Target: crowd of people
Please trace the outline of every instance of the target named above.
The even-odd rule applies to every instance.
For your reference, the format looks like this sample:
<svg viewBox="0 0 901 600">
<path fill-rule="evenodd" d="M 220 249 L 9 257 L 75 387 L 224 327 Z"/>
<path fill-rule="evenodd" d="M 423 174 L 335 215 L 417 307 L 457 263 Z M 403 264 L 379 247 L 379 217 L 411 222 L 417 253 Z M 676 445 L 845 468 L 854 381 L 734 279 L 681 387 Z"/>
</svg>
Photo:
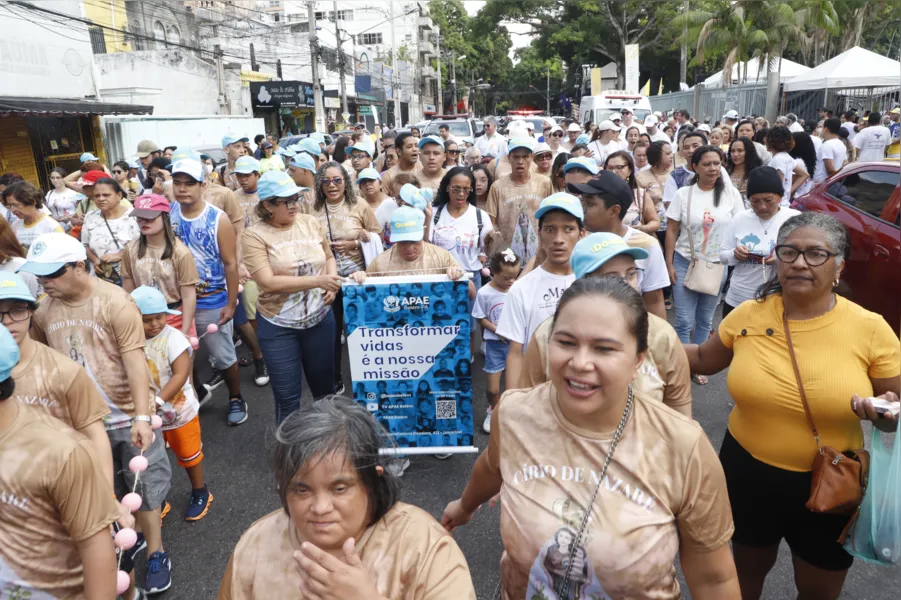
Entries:
<svg viewBox="0 0 901 600">
<path fill-rule="evenodd" d="M 225 385 L 228 425 L 239 426 L 249 418 L 238 369 L 252 366 L 255 385 L 271 387 L 277 431 L 273 463 L 282 509 L 254 523 L 237 544 L 218 592 L 222 600 L 301 596 L 311 598 L 476 598 L 466 559 L 448 532 L 467 523 L 481 504 L 501 500 L 500 588 L 505 598 L 681 597 L 673 563 L 677 555 L 693 598 L 758 598 L 783 538 L 791 548 L 800 598 L 838 599 L 852 559 L 837 541 L 851 516 L 815 513 L 805 508 L 818 443 L 848 450 L 863 447 L 862 420 L 895 432 L 898 417 L 876 413 L 875 395 L 896 403 L 901 392 L 901 349 L 891 325 L 835 292 L 848 248 L 848 234 L 832 216 L 794 211 L 790 201 L 854 160 L 882 160 L 898 125 L 883 135 L 880 114 L 825 119 L 809 134 L 791 114 L 773 124 L 730 111 L 712 128 L 682 111 L 670 122 L 653 113 L 638 123 L 628 109 L 601 124 L 547 121 L 539 134 L 520 119 L 507 123 L 505 137 L 492 117 L 475 140 L 388 130 L 375 141 L 361 126 L 330 144 L 318 133 L 282 149 L 276 136 L 228 134 L 221 141 L 227 160 L 217 168 L 208 156 L 144 140 L 133 158 L 108 165 L 86 152 L 77 172 L 52 171 L 46 192 L 11 173 L 0 178 L 0 462 L 0 506 L 29 513 L 26 518 L 0 518 L 0 591 L 17 590 L 39 597 L 138 598 L 170 589 L 172 565 L 161 534 L 173 480 L 167 445 L 188 479 L 188 522 L 205 518 L 215 499 L 204 478 L 200 409 Z M 345 397 L 342 351 L 346 321 L 342 294 L 373 277 L 439 274 L 468 282 L 472 357 L 483 354 L 488 383 L 483 430 L 491 439 L 460 498 L 448 504 L 440 521 L 399 499 L 399 481 L 410 459 L 380 457 L 388 435 L 365 407 Z M 692 414 L 692 384 L 727 368 L 734 407 L 719 456 Z M 810 432 L 798 388 L 816 408 L 819 432 Z M 146 578 L 136 583 L 132 565 L 146 549 Z M 202 380 L 197 350 L 207 357 L 212 375 Z M 714 331 L 714 314 L 721 303 L 723 320 Z M 304 378 L 313 396 L 303 402 Z"/>
</svg>

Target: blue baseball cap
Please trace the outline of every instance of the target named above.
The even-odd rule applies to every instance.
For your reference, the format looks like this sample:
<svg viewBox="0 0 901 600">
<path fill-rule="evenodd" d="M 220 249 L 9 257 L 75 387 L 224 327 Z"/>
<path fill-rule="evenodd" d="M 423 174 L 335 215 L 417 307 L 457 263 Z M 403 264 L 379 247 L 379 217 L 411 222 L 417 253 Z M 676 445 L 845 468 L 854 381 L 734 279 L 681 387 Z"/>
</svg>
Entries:
<svg viewBox="0 0 901 600">
<path fill-rule="evenodd" d="M 322 133 L 318 132 L 314 132 L 310 134 L 308 139 L 312 139 L 321 144 L 325 144 L 326 140 L 325 135 Z"/>
<path fill-rule="evenodd" d="M 421 190 L 414 185 L 409 183 L 403 185 L 400 191 L 401 200 L 407 204 L 423 212 L 425 211 L 429 203 L 429 199 L 423 194 Z M 392 242 L 394 239 L 392 236 Z"/>
<path fill-rule="evenodd" d="M 140 161 L 136 158 L 131 158 L 126 161 L 130 169 L 137 169 L 141 168 Z"/>
<path fill-rule="evenodd" d="M 421 149 L 428 144 L 435 144 L 439 146 L 444 150 L 444 140 L 439 137 L 433 136 L 424 136 L 418 143 L 418 148 Z"/>
<path fill-rule="evenodd" d="M 576 144 L 582 144 L 586 145 L 590 143 L 591 140 L 589 135 L 583 133 L 578 136 L 576 140 Z"/>
<path fill-rule="evenodd" d="M 404 206 L 395 210 L 390 219 L 390 227 L 391 233 L 390 238 L 392 243 L 407 241 L 414 242 L 423 241 L 425 216 L 423 212 L 415 208 Z"/>
<path fill-rule="evenodd" d="M 233 133 L 227 133 L 222 139 L 222 147 L 224 148 L 228 146 L 237 142 L 249 142 L 249 137 L 240 135 Z"/>
<path fill-rule="evenodd" d="M 534 216 L 539 219 L 552 210 L 562 210 L 581 220 L 585 218 L 581 202 L 579 198 L 571 194 L 564 192 L 558 192 L 542 200 Z"/>
<path fill-rule="evenodd" d="M 99 159 L 98 157 L 93 154 L 89 152 L 82 153 L 79 159 L 81 163 L 83 163 L 87 161 L 98 161 Z"/>
<path fill-rule="evenodd" d="M 18 345 L 15 341 L 11 334 L 5 326 L 0 325 L 0 382 L 8 380 L 11 376 L 12 371 L 19 361 L 20 353 Z"/>
<path fill-rule="evenodd" d="M 302 140 L 297 144 L 298 148 L 297 152 L 306 152 L 318 158 L 323 152 L 323 151 L 319 143 L 311 137 Z"/>
<path fill-rule="evenodd" d="M 14 273 L 4 271 L 0 273 L 0 300 L 20 300 L 28 302 L 36 302 L 28 287 L 22 278 Z"/>
<path fill-rule="evenodd" d="M 371 159 L 374 155 L 375 151 L 375 145 L 369 140 L 364 138 L 359 142 L 346 148 L 346 152 L 348 156 L 355 150 L 367 153 Z"/>
<path fill-rule="evenodd" d="M 287 147 L 282 147 L 280 146 L 275 152 L 276 155 L 280 155 L 288 157 L 293 157 L 297 153 L 293 146 Z"/>
<path fill-rule="evenodd" d="M 258 160 L 251 156 L 242 156 L 236 160 L 235 164 L 234 173 L 243 174 L 250 174 L 255 172 L 259 173 L 261 168 Z"/>
<path fill-rule="evenodd" d="M 356 181 L 358 184 L 362 181 L 369 180 L 376 180 L 381 181 L 381 176 L 376 169 L 371 167 L 367 167 L 360 171 Z"/>
<path fill-rule="evenodd" d="M 600 170 L 598 166 L 593 159 L 585 157 L 578 157 L 574 158 L 570 158 L 565 164 L 562 170 L 563 174 L 572 169 L 578 168 L 586 170 L 592 175 L 597 175 Z"/>
<path fill-rule="evenodd" d="M 310 188 L 300 187 L 296 185 L 291 177 L 284 172 L 279 170 L 271 170 L 263 174 L 258 183 L 257 190 L 257 196 L 262 200 L 274 197 L 282 198 L 291 197 Z"/>
<path fill-rule="evenodd" d="M 530 151 L 530 152 L 534 152 L 535 148 L 535 141 L 531 138 L 527 138 L 523 137 L 521 138 L 511 139 L 508 143 L 508 154 L 519 148 L 524 148 Z"/>
<path fill-rule="evenodd" d="M 316 166 L 313 157 L 306 153 L 297 153 L 289 160 L 289 165 L 298 168 L 307 170 L 313 173 L 316 173 Z"/>
<path fill-rule="evenodd" d="M 148 286 L 142 285 L 131 292 L 131 296 L 137 305 L 142 315 L 148 315 L 164 313 L 171 315 L 182 315 L 180 311 L 169 309 L 164 296 L 158 289 Z"/>
<path fill-rule="evenodd" d="M 594 233 L 576 242 L 571 255 L 571 264 L 577 279 L 581 279 L 591 274 L 612 258 L 621 254 L 632 256 L 635 260 L 647 259 L 650 255 L 645 249 L 636 247 L 630 247 L 621 236 L 611 233 Z"/>
<path fill-rule="evenodd" d="M 174 151 L 171 158 L 171 162 L 174 163 L 186 159 L 201 162 L 201 157 L 200 153 L 194 150 L 185 148 L 186 149 L 182 149 Z"/>
</svg>

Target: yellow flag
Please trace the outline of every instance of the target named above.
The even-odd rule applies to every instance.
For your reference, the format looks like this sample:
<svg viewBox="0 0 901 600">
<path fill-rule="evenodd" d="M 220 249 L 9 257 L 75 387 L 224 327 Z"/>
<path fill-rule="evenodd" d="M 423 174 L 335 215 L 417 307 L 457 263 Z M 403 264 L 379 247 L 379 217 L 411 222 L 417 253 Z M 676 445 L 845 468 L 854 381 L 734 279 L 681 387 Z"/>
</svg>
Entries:
<svg viewBox="0 0 901 600">
<path fill-rule="evenodd" d="M 661 77 L 659 85 L 659 87 L 657 95 L 662 95 L 663 93 L 663 78 Z"/>
<path fill-rule="evenodd" d="M 641 94 L 645 96 L 649 96 L 650 92 L 650 77 L 646 82 L 644 86 L 641 88 L 640 93 Z"/>
</svg>

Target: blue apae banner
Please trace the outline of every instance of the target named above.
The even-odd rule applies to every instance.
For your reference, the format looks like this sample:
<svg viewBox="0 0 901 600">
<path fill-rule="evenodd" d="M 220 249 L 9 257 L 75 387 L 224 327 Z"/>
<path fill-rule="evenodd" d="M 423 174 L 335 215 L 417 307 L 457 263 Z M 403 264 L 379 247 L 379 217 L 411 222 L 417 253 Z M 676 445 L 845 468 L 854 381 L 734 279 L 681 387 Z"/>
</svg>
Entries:
<svg viewBox="0 0 901 600">
<path fill-rule="evenodd" d="M 343 286 L 344 312 L 354 398 L 376 416 L 399 448 L 411 450 L 406 454 L 420 453 L 477 452 L 473 444 L 472 381 L 470 356 L 470 315 L 467 280 L 451 281 L 444 275 L 369 278 L 364 285 L 350 283 Z"/>
</svg>

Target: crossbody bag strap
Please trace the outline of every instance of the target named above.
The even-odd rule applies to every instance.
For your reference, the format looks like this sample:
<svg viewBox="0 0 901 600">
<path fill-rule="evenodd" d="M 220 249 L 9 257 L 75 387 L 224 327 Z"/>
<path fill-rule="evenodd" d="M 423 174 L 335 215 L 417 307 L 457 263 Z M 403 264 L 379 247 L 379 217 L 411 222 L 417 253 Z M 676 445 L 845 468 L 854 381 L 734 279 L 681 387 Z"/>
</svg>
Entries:
<svg viewBox="0 0 901 600">
<path fill-rule="evenodd" d="M 433 219 L 433 225 L 437 227 L 439 221 L 443 210 L 445 205 L 444 206 L 443 204 L 439 206 L 435 212 Z"/>
<path fill-rule="evenodd" d="M 115 234 L 111 228 L 105 216 L 101 213 L 101 217 L 102 217 L 107 228 L 118 250 L 121 250 L 121 246 L 118 241 Z"/>
<path fill-rule="evenodd" d="M 822 453 L 823 449 L 819 433 L 815 424 L 808 402 L 799 369 L 787 319 L 783 312 L 783 325 L 789 352 L 795 377 L 808 422 L 811 429 L 819 451 Z"/>
<path fill-rule="evenodd" d="M 691 225 L 690 219 L 691 213 L 691 204 L 694 185 L 690 185 L 688 194 L 687 203 L 687 216 L 686 220 L 687 230 L 689 240 L 691 256 L 691 260 L 694 261 L 695 259 L 695 250 Z"/>
</svg>

